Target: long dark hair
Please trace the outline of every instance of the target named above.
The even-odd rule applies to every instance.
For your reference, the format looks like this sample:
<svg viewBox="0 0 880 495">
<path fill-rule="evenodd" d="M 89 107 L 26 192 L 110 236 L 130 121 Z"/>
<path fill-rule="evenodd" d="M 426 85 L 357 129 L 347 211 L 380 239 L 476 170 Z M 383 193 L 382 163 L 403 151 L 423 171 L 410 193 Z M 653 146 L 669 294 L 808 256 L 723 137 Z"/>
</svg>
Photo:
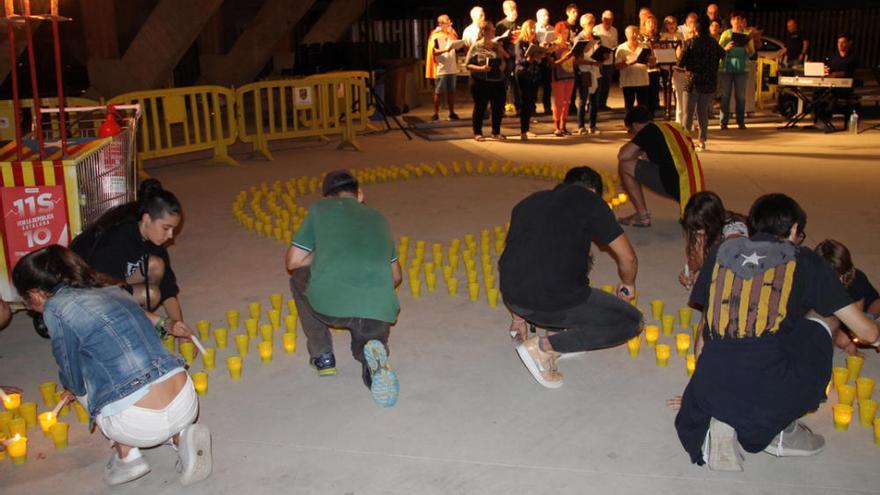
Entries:
<svg viewBox="0 0 880 495">
<path fill-rule="evenodd" d="M 855 269 L 850 252 L 846 246 L 838 241 L 831 239 L 826 239 L 817 245 L 815 249 L 816 254 L 827 260 L 841 279 L 845 286 L 851 285 L 855 275 Z"/>
<path fill-rule="evenodd" d="M 12 278 L 13 284 L 20 295 L 26 299 L 29 291 L 35 289 L 49 293 L 61 283 L 76 288 L 96 288 L 114 284 L 115 280 L 95 271 L 79 256 L 68 248 L 58 245 L 52 245 L 28 254 L 19 260 L 13 269 Z"/>
<path fill-rule="evenodd" d="M 722 240 L 723 231 L 728 215 L 721 199 L 716 193 L 709 191 L 703 191 L 691 196 L 687 203 L 684 214 L 680 221 L 686 240 L 686 252 L 691 257 L 700 257 L 704 259 L 710 249 Z M 701 229 L 705 235 L 701 253 L 696 253 L 698 236 Z"/>
</svg>

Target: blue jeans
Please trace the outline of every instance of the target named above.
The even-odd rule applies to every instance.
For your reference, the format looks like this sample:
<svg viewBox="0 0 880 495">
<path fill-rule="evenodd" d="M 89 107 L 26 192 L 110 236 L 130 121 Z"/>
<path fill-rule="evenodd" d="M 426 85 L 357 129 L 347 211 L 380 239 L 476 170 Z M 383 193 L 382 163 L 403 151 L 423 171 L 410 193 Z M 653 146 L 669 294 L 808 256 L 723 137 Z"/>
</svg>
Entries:
<svg viewBox="0 0 880 495">
<path fill-rule="evenodd" d="M 735 73 L 719 72 L 719 82 L 721 90 L 721 100 L 720 121 L 722 125 L 727 125 L 730 118 L 730 103 L 731 91 L 734 91 L 734 95 L 736 108 L 736 121 L 738 125 L 745 125 L 745 94 L 748 78 L 748 72 Z"/>
</svg>

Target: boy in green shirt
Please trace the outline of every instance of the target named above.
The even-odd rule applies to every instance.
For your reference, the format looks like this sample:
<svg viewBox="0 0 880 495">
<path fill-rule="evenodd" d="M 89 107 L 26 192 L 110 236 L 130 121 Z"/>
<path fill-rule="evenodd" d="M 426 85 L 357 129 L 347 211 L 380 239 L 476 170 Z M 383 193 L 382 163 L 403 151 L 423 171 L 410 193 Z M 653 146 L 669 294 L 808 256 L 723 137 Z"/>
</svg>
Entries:
<svg viewBox="0 0 880 495">
<path fill-rule="evenodd" d="M 355 177 L 346 170 L 327 173 L 323 182 L 323 199 L 312 204 L 286 255 L 286 268 L 291 273 L 290 284 L 307 342 L 311 363 L 318 371 L 319 376 L 335 375 L 336 369 L 329 326 L 349 329 L 351 333 L 351 348 L 354 358 L 361 362 L 363 379 L 378 405 L 388 407 L 396 403 L 399 387 L 397 377 L 387 364 L 387 342 L 391 326 L 397 319 L 399 304 L 394 288 L 402 281 L 401 271 L 388 223 L 381 213 L 363 203 L 363 193 Z"/>
<path fill-rule="evenodd" d="M 731 27 L 722 33 L 718 43 L 726 51 L 726 55 L 722 62 L 719 80 L 722 99 L 720 113 L 721 130 L 727 129 L 730 116 L 730 102 L 731 92 L 734 91 L 737 124 L 739 129 L 745 129 L 745 96 L 747 88 L 749 65 L 749 57 L 756 52 L 751 32 L 746 30 L 743 12 L 733 11 L 730 15 Z M 749 41 L 742 43 L 737 41 L 745 36 Z"/>
</svg>

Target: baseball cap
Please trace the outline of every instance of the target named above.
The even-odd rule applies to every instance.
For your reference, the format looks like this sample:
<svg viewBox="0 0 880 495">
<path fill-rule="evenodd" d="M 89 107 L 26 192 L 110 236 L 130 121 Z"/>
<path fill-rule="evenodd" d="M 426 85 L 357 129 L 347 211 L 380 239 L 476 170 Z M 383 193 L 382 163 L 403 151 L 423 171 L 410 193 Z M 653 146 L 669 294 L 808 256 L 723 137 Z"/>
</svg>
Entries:
<svg viewBox="0 0 880 495">
<path fill-rule="evenodd" d="M 355 189 L 358 185 L 357 179 L 347 170 L 342 169 L 329 172 L 324 177 L 322 189 L 323 196 L 327 196 L 332 194 L 342 187 L 354 185 Z"/>
</svg>

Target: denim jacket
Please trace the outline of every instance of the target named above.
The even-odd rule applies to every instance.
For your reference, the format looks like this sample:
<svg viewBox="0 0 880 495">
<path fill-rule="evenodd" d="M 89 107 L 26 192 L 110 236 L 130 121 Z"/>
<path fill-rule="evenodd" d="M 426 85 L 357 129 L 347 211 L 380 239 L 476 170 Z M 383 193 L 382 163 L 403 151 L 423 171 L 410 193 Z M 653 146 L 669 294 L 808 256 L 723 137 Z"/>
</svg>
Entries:
<svg viewBox="0 0 880 495">
<path fill-rule="evenodd" d="M 45 304 L 43 316 L 51 338 L 53 354 L 60 369 L 59 376 L 61 384 L 78 396 L 87 396 L 90 417 L 94 418 L 104 406 L 128 396 L 176 368 L 183 366 L 183 360 L 170 354 L 162 344 L 155 329 L 142 309 L 129 294 L 120 288 L 113 286 L 96 289 L 78 289 L 63 285 L 56 288 Z"/>
</svg>

